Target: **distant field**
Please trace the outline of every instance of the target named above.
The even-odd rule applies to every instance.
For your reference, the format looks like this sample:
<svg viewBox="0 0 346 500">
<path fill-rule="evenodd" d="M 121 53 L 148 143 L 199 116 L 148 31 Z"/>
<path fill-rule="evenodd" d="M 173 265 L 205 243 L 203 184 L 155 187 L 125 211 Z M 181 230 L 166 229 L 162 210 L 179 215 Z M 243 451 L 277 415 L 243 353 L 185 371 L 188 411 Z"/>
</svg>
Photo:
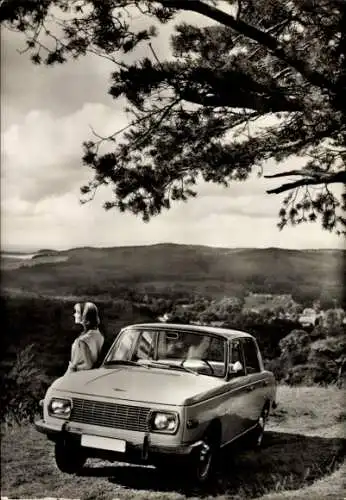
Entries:
<svg viewBox="0 0 346 500">
<path fill-rule="evenodd" d="M 36 258 L 23 260 L 20 264 L 12 259 L 2 259 L 3 287 L 17 290 L 60 295 L 64 294 L 77 295 L 87 293 L 95 296 L 107 293 L 113 296 L 119 295 L 119 287 L 126 287 L 149 293 L 173 293 L 178 291 L 187 294 L 198 294 L 214 297 L 229 295 L 241 296 L 250 290 L 265 293 L 290 293 L 298 300 L 311 301 L 319 297 L 332 303 L 333 299 L 343 300 L 343 264 L 346 253 L 341 250 L 319 250 L 309 251 L 285 250 L 276 248 L 260 249 L 229 249 L 182 245 L 163 244 L 148 246 L 104 248 L 81 248 L 58 252 L 47 251 Z"/>
<path fill-rule="evenodd" d="M 24 267 L 31 267 L 43 264 L 55 264 L 60 262 L 64 262 L 68 260 L 68 256 L 50 256 L 48 257 L 41 257 L 37 259 L 27 258 L 20 258 L 6 257 L 1 260 L 1 268 L 3 271 L 10 270 L 15 270 Z"/>
<path fill-rule="evenodd" d="M 103 500 L 120 499 L 176 500 L 204 498 L 213 498 L 217 500 L 248 500 L 252 499 L 271 500 L 299 499 L 324 500 L 342 500 L 346 495 L 344 486 L 345 466 L 341 465 L 345 457 L 345 429 L 344 392 L 335 388 L 297 388 L 279 387 L 279 406 L 272 416 L 263 449 L 260 453 L 231 448 L 224 453 L 215 484 L 206 491 L 185 489 L 174 478 L 160 477 L 155 469 L 93 460 L 89 460 L 81 476 L 70 476 L 59 472 L 55 466 L 52 451 L 52 444 L 30 426 L 3 431 L 2 442 L 2 495 L 12 498 L 40 498 L 44 497 L 77 498 L 83 500 L 99 499 Z"/>
</svg>

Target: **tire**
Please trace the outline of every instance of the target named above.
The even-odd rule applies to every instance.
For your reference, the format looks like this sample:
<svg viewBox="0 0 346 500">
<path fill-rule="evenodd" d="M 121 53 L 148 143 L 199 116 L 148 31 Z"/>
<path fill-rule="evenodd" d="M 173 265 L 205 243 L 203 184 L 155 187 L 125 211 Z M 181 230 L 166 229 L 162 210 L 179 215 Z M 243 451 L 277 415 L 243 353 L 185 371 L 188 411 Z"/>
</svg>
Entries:
<svg viewBox="0 0 346 500">
<path fill-rule="evenodd" d="M 190 459 L 188 468 L 187 469 L 188 476 L 189 481 L 202 485 L 209 483 L 212 479 L 214 475 L 220 444 L 219 437 L 213 433 L 207 433 L 202 440 L 202 444 L 200 448 L 194 452 Z"/>
<path fill-rule="evenodd" d="M 79 446 L 68 444 L 64 441 L 60 441 L 55 444 L 55 459 L 58 469 L 62 472 L 70 474 L 78 473 L 82 468 L 85 462 L 87 457 L 83 453 Z"/>
</svg>

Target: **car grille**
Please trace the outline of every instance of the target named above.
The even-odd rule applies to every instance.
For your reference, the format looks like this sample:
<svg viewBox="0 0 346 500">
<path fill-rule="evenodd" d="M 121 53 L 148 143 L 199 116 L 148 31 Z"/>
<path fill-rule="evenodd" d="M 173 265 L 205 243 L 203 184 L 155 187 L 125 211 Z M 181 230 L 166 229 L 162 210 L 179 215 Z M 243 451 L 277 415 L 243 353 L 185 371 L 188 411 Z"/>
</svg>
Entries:
<svg viewBox="0 0 346 500">
<path fill-rule="evenodd" d="M 70 421 L 120 429 L 144 432 L 149 431 L 149 416 L 151 409 L 147 407 L 142 407 L 96 401 L 77 398 L 73 398 L 73 406 L 71 414 Z"/>
</svg>

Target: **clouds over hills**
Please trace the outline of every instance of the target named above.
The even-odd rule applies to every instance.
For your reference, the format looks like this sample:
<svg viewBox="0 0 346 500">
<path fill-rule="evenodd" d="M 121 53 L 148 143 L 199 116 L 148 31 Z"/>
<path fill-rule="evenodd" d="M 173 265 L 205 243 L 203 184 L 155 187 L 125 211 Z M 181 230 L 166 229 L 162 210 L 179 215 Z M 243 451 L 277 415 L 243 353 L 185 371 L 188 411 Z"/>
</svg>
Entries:
<svg viewBox="0 0 346 500">
<path fill-rule="evenodd" d="M 113 101 L 107 93 L 112 66 L 109 61 L 91 56 L 53 69 L 32 65 L 27 56 L 18 54 L 17 49 L 23 46 L 20 36 L 5 32 L 2 41 L 2 140 L 1 202 L 2 214 L 2 241 L 4 245 L 21 246 L 29 241 L 34 246 L 64 248 L 82 245 L 102 245 L 143 244 L 168 241 L 230 247 L 240 246 L 263 247 L 270 245 L 293 248 L 322 247 L 339 247 L 343 244 L 340 239 L 323 231 L 315 225 L 278 232 L 276 225 L 281 198 L 264 194 L 274 183 L 264 179 L 253 178 L 245 183 L 234 183 L 227 189 L 218 186 L 201 184 L 198 198 L 190 201 L 186 204 L 180 203 L 148 224 L 129 214 L 121 214 L 115 211 L 105 212 L 101 204 L 111 196 L 110 190 L 99 191 L 93 203 L 81 206 L 79 189 L 92 175 L 91 171 L 81 166 L 82 142 L 92 138 L 91 126 L 98 133 L 106 135 L 123 127 L 128 122 L 121 101 Z M 155 47 L 164 53 L 168 51 L 168 32 L 155 41 Z M 142 46 L 146 56 L 147 47 Z"/>
</svg>

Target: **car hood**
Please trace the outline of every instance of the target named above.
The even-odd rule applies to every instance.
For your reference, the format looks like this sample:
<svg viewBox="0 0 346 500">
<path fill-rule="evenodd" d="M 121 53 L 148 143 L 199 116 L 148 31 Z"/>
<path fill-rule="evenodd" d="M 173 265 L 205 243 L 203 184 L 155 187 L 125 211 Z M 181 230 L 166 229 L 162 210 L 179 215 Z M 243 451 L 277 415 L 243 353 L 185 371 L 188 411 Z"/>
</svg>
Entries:
<svg viewBox="0 0 346 500">
<path fill-rule="evenodd" d="M 56 391 L 78 395 L 103 397 L 112 399 L 170 405 L 184 405 L 197 402 L 218 393 L 226 383 L 223 379 L 199 374 L 199 375 L 176 370 L 136 367 L 117 367 L 115 368 L 102 368 L 68 374 L 54 382 L 49 391 Z"/>
</svg>

